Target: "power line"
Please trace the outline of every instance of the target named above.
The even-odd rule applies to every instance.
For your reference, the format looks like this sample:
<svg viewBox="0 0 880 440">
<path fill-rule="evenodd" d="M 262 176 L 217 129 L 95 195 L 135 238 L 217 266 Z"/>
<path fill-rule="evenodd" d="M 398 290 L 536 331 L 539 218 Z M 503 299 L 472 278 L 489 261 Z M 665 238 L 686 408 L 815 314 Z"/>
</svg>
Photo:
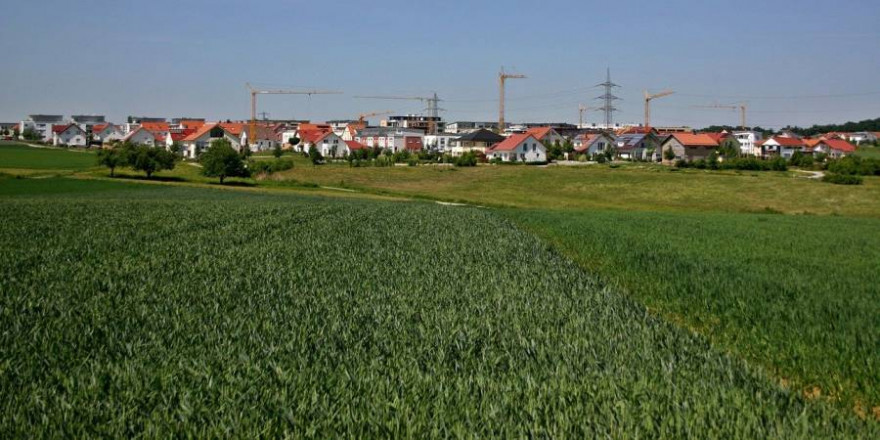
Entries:
<svg viewBox="0 0 880 440">
<path fill-rule="evenodd" d="M 695 94 L 681 93 L 680 96 L 706 98 L 731 99 L 743 99 L 760 100 L 765 99 L 769 100 L 806 99 L 837 98 L 869 96 L 880 95 L 880 91 L 873 92 L 850 93 L 832 94 L 804 95 L 778 96 L 758 96 L 724 95 L 713 95 Z"/>
</svg>

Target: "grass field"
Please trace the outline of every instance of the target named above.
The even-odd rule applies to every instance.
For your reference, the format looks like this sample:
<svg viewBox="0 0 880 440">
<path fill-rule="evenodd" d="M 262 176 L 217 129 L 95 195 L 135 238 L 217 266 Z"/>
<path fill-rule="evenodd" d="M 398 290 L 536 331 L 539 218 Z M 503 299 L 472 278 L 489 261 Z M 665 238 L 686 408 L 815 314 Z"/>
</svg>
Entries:
<svg viewBox="0 0 880 440">
<path fill-rule="evenodd" d="M 848 410 L 786 390 L 759 370 L 712 347 L 702 338 L 656 317 L 614 288 L 602 288 L 596 278 L 491 211 L 420 203 L 357 201 L 63 179 L 3 179 L 6 195 L 0 195 L 0 327 L 0 412 L 0 432 L 5 439 L 38 436 L 185 436 L 448 437 L 572 437 L 877 438 L 878 423 L 861 420 Z"/>
<path fill-rule="evenodd" d="M 564 251 L 587 270 L 623 290 L 662 315 L 706 335 L 721 347 L 727 347 L 755 364 L 764 365 L 783 382 L 810 395 L 822 395 L 860 412 L 880 416 L 880 289 L 880 220 L 836 217 L 731 214 L 659 214 L 655 213 L 507 210 L 506 214 Z"/>
<path fill-rule="evenodd" d="M 861 157 L 870 158 L 880 159 L 880 147 L 870 146 L 863 146 L 858 148 L 856 154 Z"/>
<path fill-rule="evenodd" d="M 82 150 L 69 150 L 53 148 L 35 148 L 16 143 L 0 142 L 0 169 L 41 170 L 52 170 L 79 171 L 88 169 L 96 166 L 96 157 L 94 152 Z"/>
</svg>

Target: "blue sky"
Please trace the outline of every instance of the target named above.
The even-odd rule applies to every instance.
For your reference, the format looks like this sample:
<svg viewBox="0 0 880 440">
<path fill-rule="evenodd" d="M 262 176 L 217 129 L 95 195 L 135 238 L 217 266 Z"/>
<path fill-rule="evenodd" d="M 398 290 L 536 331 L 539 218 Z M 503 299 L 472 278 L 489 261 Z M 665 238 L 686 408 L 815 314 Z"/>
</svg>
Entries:
<svg viewBox="0 0 880 440">
<path fill-rule="evenodd" d="M 30 113 L 103 114 L 118 122 L 128 114 L 241 119 L 250 115 L 246 81 L 276 88 L 299 87 L 342 90 L 344 95 L 262 97 L 258 108 L 275 118 L 330 119 L 354 118 L 360 112 L 391 109 L 399 113 L 417 113 L 424 107 L 420 102 L 355 99 L 354 95 L 441 95 L 446 120 L 497 120 L 497 70 L 502 66 L 530 77 L 508 82 L 508 121 L 577 121 L 579 103 L 595 106 L 601 91 L 591 87 L 602 80 L 608 66 L 616 83 L 620 84 L 617 122 L 640 122 L 643 117 L 642 91 L 671 88 L 678 93 L 653 103 L 654 125 L 737 124 L 738 114 L 731 110 L 695 108 L 699 105 L 747 102 L 749 123 L 767 126 L 837 122 L 880 117 L 880 3 L 875 0 L 809 1 L 532 1 L 359 2 L 347 1 L 110 1 L 2 2 L 0 46 L 4 61 L 0 74 L 0 121 L 15 121 Z M 587 121 L 600 121 L 600 112 L 589 112 Z"/>
</svg>

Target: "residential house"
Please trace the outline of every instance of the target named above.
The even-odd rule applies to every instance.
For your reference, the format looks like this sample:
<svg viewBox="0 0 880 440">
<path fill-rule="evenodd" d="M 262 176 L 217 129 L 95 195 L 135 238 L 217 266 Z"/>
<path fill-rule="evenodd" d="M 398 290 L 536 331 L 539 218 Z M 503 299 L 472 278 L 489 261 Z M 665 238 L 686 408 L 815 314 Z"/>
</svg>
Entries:
<svg viewBox="0 0 880 440">
<path fill-rule="evenodd" d="M 101 115 L 72 115 L 70 120 L 78 125 L 86 132 L 94 132 L 93 127 L 97 125 L 106 124 L 105 116 Z"/>
<path fill-rule="evenodd" d="M 862 143 L 873 143 L 877 141 L 877 137 L 871 132 L 863 131 L 858 132 L 848 133 L 846 137 L 846 140 L 859 146 Z"/>
<path fill-rule="evenodd" d="M 628 133 L 619 135 L 615 139 L 614 144 L 618 158 L 629 160 L 647 160 L 660 161 L 659 150 L 660 140 L 651 130 L 643 133 Z"/>
<path fill-rule="evenodd" d="M 488 159 L 499 159 L 505 162 L 547 162 L 547 150 L 543 143 L 538 140 L 533 134 L 527 133 L 512 135 L 489 149 L 486 155 Z"/>
<path fill-rule="evenodd" d="M 191 128 L 189 129 L 171 128 L 165 138 L 164 143 L 165 148 L 169 150 L 176 144 L 182 145 L 183 140 L 188 136 L 196 132 L 198 129 Z"/>
<path fill-rule="evenodd" d="M 131 132 L 122 139 L 122 142 L 138 145 L 144 145 L 154 147 L 160 144 L 164 144 L 165 140 L 164 136 L 153 132 L 143 127 L 138 127 Z"/>
<path fill-rule="evenodd" d="M 68 146 L 76 146 L 83 147 L 88 145 L 88 137 L 86 131 L 81 128 L 77 123 L 70 123 L 66 125 L 54 125 L 52 129 L 53 136 L 52 141 L 53 145 L 57 146 L 61 145 Z"/>
<path fill-rule="evenodd" d="M 753 131 L 735 131 L 733 134 L 740 146 L 740 151 L 742 155 L 761 156 L 760 148 L 756 144 L 764 138 L 761 132 Z"/>
<path fill-rule="evenodd" d="M 485 154 L 490 147 L 505 140 L 505 137 L 485 129 L 480 129 L 460 136 L 453 141 L 451 145 L 450 152 L 453 156 L 459 156 L 471 151 L 479 153 Z"/>
<path fill-rule="evenodd" d="M 673 133 L 664 140 L 656 154 L 661 155 L 663 160 L 667 163 L 672 162 L 665 159 L 666 151 L 671 150 L 675 156 L 673 160 L 680 160 L 691 161 L 708 158 L 712 152 L 716 150 L 718 146 L 718 142 L 710 136 L 705 134 L 677 133 Z"/>
<path fill-rule="evenodd" d="M 369 149 L 368 148 L 367 146 L 356 141 L 350 140 L 344 140 L 345 143 L 350 153 L 356 151 Z"/>
<path fill-rule="evenodd" d="M 406 151 L 413 152 L 417 152 L 423 150 L 423 146 L 422 137 L 416 136 L 405 137 L 404 143 Z"/>
<path fill-rule="evenodd" d="M 461 135 L 450 133 L 439 133 L 434 135 L 425 135 L 423 141 L 425 149 L 436 152 L 445 153 L 451 149 L 452 142 Z"/>
<path fill-rule="evenodd" d="M 598 133 L 584 133 L 576 136 L 573 142 L 574 146 L 575 152 L 579 154 L 585 154 L 590 157 L 606 152 L 614 146 L 614 138 L 612 135 L 602 132 Z"/>
<path fill-rule="evenodd" d="M 238 130 L 238 133 L 235 132 L 235 126 L 231 126 L 225 123 L 213 122 L 215 123 L 207 123 L 191 134 L 181 140 L 184 150 L 184 157 L 195 159 L 216 140 L 225 139 L 229 141 L 231 145 L 236 151 L 240 152 L 242 148 L 242 130 Z"/>
<path fill-rule="evenodd" d="M 106 123 L 92 126 L 92 133 L 93 139 L 103 144 L 115 141 L 121 141 L 125 136 L 122 127 L 112 123 Z"/>
<path fill-rule="evenodd" d="M 526 133 L 533 135 L 538 140 L 548 146 L 559 143 L 560 145 L 565 140 L 555 129 L 549 126 L 545 126 L 541 127 L 533 127 L 526 130 Z"/>
<path fill-rule="evenodd" d="M 822 153 L 827 154 L 829 157 L 838 158 L 848 155 L 856 151 L 856 146 L 853 145 L 845 140 L 836 138 L 828 139 L 820 138 L 811 148 L 813 154 Z"/>
<path fill-rule="evenodd" d="M 807 144 L 804 140 L 798 137 L 794 137 L 777 135 L 757 143 L 760 149 L 760 157 L 780 156 L 785 158 L 789 158 L 793 155 L 795 151 L 799 151 L 803 153 L 809 153 Z"/>
<path fill-rule="evenodd" d="M 303 151 L 309 151 L 314 146 L 319 152 L 324 157 L 340 158 L 345 156 L 350 153 L 348 146 L 343 139 L 332 131 L 328 131 L 324 132 L 315 130 L 301 132 L 301 147 Z"/>
<path fill-rule="evenodd" d="M 412 145 L 411 137 L 420 139 L 425 135 L 419 130 L 411 130 L 387 127 L 368 127 L 358 132 L 354 140 L 373 148 L 377 147 L 395 152 L 406 150 L 408 144 Z"/>
<path fill-rule="evenodd" d="M 56 125 L 63 125 L 63 115 L 49 115 L 35 114 L 33 115 L 29 115 L 28 118 L 20 122 L 19 130 L 19 134 L 23 137 L 25 131 L 32 130 L 38 134 L 44 142 L 52 141 L 54 137 L 53 127 Z"/>
</svg>

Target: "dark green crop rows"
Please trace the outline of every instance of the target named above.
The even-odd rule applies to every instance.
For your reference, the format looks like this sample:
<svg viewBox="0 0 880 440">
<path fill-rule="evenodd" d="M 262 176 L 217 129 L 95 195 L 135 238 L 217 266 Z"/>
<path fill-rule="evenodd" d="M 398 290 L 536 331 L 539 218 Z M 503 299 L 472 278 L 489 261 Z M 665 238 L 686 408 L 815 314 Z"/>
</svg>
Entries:
<svg viewBox="0 0 880 440">
<path fill-rule="evenodd" d="M 445 437 L 641 437 L 754 438 L 877 437 L 877 427 L 831 405 L 803 400 L 737 360 L 713 350 L 704 340 L 656 319 L 626 297 L 596 284 L 594 279 L 532 237 L 486 211 L 419 204 L 400 204 L 236 195 L 219 191 L 170 189 L 166 191 L 105 191 L 92 198 L 43 195 L 0 199 L 0 437 L 168 436 Z"/>
<path fill-rule="evenodd" d="M 865 218 L 739 214 L 689 214 L 677 213 L 508 211 L 528 229 L 559 245 L 563 250 L 591 272 L 627 290 L 641 302 L 709 336 L 711 340 L 757 364 L 764 365 L 793 388 L 841 402 L 841 406 L 880 416 L 880 220 Z"/>
</svg>

